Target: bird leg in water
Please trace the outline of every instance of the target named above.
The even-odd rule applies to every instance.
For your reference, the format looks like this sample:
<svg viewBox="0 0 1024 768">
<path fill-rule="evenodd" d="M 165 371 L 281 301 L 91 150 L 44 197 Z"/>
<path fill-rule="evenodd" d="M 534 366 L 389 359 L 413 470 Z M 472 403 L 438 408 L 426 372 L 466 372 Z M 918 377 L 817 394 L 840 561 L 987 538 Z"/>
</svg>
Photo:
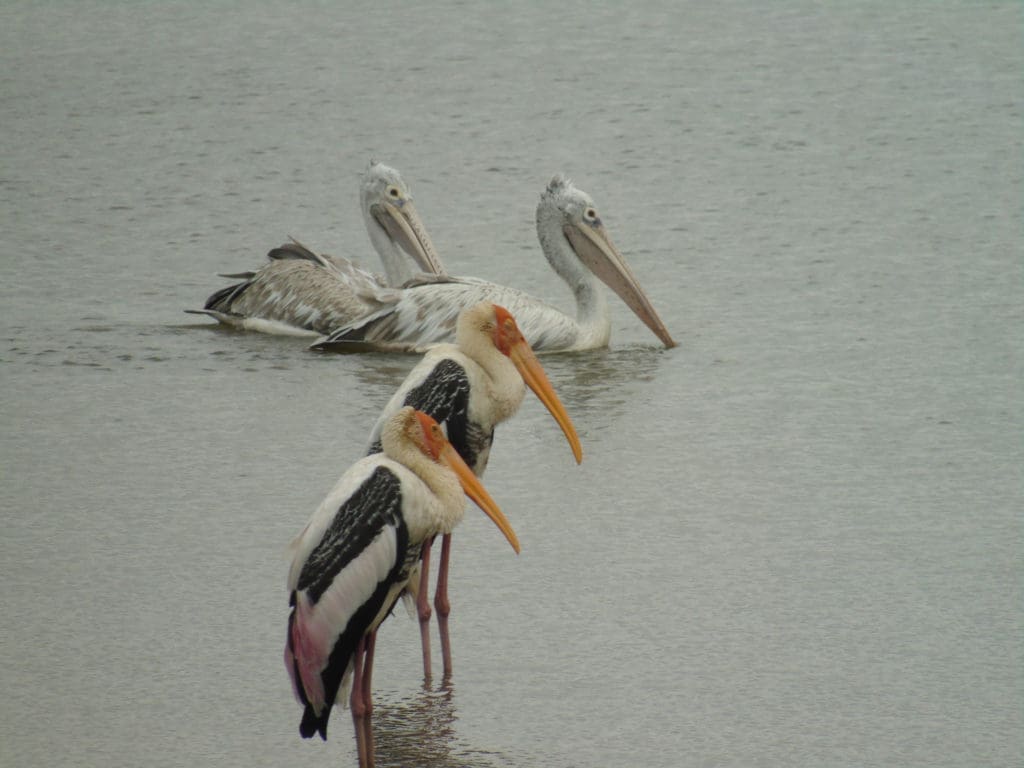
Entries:
<svg viewBox="0 0 1024 768">
<path fill-rule="evenodd" d="M 450 678 L 452 671 L 452 666 L 448 619 L 451 608 L 448 596 L 448 576 L 452 533 L 443 535 L 442 548 L 434 604 L 437 616 L 443 660 L 443 675 L 445 679 Z"/>
<path fill-rule="evenodd" d="M 357 746 L 358 760 L 360 768 L 366 768 L 366 747 L 364 739 L 364 724 L 365 720 L 364 701 L 361 688 L 362 684 L 362 664 L 365 648 L 365 635 L 358 642 L 353 661 L 353 673 L 350 697 L 350 706 L 354 727 Z"/>
<path fill-rule="evenodd" d="M 424 673 L 425 681 L 429 683 L 431 676 L 431 659 L 429 629 L 429 623 L 431 616 L 431 609 L 428 598 L 430 552 L 432 540 L 427 538 L 422 547 L 420 583 L 416 603 L 420 626 Z"/>
<path fill-rule="evenodd" d="M 375 762 L 375 749 L 372 725 L 373 704 L 372 699 L 372 674 L 377 630 L 373 630 L 366 638 L 366 654 L 364 664 L 364 679 L 362 689 L 364 700 L 365 722 L 365 730 L 364 739 L 366 743 L 367 767 L 374 768 Z"/>
<path fill-rule="evenodd" d="M 353 660 L 353 679 L 350 700 L 350 704 L 356 736 L 358 759 L 360 768 L 374 768 L 374 754 L 371 718 L 372 712 L 372 700 L 370 688 L 375 640 L 375 631 L 360 638 Z"/>
</svg>

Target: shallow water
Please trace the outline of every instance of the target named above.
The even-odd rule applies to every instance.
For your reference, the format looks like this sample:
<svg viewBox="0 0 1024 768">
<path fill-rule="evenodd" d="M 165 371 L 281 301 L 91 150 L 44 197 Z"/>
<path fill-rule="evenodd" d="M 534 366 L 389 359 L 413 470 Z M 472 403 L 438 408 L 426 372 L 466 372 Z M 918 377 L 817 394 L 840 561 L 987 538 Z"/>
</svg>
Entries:
<svg viewBox="0 0 1024 768">
<path fill-rule="evenodd" d="M 10 2 L 0 12 L 0 157 L 3 415 L 0 562 L 6 620 L 0 623 L 0 765 L 130 766 L 348 764 L 355 759 L 347 713 L 336 712 L 329 743 L 303 743 L 282 659 L 287 545 L 340 472 L 361 453 L 368 429 L 414 358 L 313 355 L 304 340 L 233 333 L 183 313 L 287 237 L 375 264 L 357 212 L 356 179 L 371 155 L 402 170 L 448 268 L 515 285 L 567 307 L 570 299 L 538 255 L 532 209 L 550 175 L 563 170 L 588 191 L 680 346 L 668 352 L 615 300 L 611 349 L 543 359 L 584 440 L 585 462 L 577 468 L 556 426 L 533 398 L 499 432 L 485 482 L 521 535 L 519 558 L 473 509 L 456 535 L 452 580 L 455 677 L 449 686 L 421 687 L 417 624 L 400 613 L 382 627 L 375 675 L 379 766 L 1018 765 L 1024 759 L 1021 639 L 1022 364 L 1021 242 L 1021 12 L 1019 4 L 641 4 L 629 9 L 569 3 L 489 13 L 459 2 L 368 11 L 312 5 L 42 5 Z"/>
</svg>

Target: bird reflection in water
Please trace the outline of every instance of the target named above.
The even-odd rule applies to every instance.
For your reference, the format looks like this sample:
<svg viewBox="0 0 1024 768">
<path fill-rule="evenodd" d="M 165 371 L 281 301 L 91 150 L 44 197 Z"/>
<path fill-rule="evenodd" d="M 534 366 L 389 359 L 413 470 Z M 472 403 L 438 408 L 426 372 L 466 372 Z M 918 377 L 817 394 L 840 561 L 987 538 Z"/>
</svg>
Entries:
<svg viewBox="0 0 1024 768">
<path fill-rule="evenodd" d="M 359 390 L 350 397 L 354 402 L 358 394 L 358 400 L 371 404 L 373 415 L 368 421 L 371 425 L 377 417 L 381 403 L 386 403 L 394 393 L 397 382 L 402 382 L 420 358 L 407 355 L 391 353 L 380 353 L 372 355 L 365 355 L 353 360 L 358 365 L 346 365 L 346 370 L 350 371 L 359 384 Z M 323 355 L 318 357 L 326 368 L 338 365 L 338 358 L 333 355 Z"/>
<path fill-rule="evenodd" d="M 635 399 L 638 389 L 645 387 L 654 379 L 664 357 L 664 349 L 649 346 L 632 346 L 611 349 L 607 348 L 567 354 L 544 355 L 542 359 L 549 376 L 566 405 L 588 429 L 598 429 L 613 423 L 628 411 Z"/>
<path fill-rule="evenodd" d="M 376 768 L 407 768 L 411 766 L 429 766 L 433 768 L 497 768 L 508 763 L 496 755 L 469 748 L 459 742 L 454 726 L 457 719 L 453 684 L 449 678 L 432 690 L 427 684 L 414 694 L 402 696 L 396 691 L 381 691 L 374 712 Z"/>
</svg>

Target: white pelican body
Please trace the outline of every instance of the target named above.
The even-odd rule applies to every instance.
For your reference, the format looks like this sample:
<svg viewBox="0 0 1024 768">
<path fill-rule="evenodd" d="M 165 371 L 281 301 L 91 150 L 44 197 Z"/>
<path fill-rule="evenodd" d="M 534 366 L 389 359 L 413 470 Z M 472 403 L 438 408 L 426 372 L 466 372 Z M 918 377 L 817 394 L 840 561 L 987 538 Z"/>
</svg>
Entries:
<svg viewBox="0 0 1024 768">
<path fill-rule="evenodd" d="M 306 335 L 322 335 L 392 303 L 398 297 L 389 288 L 400 286 L 415 276 L 409 265 L 409 256 L 425 272 L 443 275 L 444 269 L 415 207 L 408 189 L 397 170 L 372 161 L 362 179 L 360 190 L 361 210 L 370 238 L 384 265 L 386 277 L 382 278 L 343 258 L 317 254 L 294 240 L 268 252 L 269 263 L 257 271 L 226 276 L 244 278 L 243 282 L 220 289 L 209 297 L 203 309 L 195 312 L 210 315 L 225 324 L 248 330 Z"/>
<path fill-rule="evenodd" d="M 340 690 L 352 681 L 352 705 L 361 765 L 372 764 L 372 738 L 368 722 L 371 706 L 369 686 L 375 632 L 406 585 L 423 543 L 439 533 L 448 533 L 462 519 L 466 493 L 492 518 L 518 553 L 518 542 L 507 519 L 445 439 L 435 420 L 408 407 L 391 416 L 383 431 L 383 453 L 364 457 L 346 471 L 293 543 L 294 555 L 288 578 L 291 611 L 284 657 L 298 701 L 305 707 L 299 733 L 307 739 L 318 732 L 324 740 L 330 712 Z"/>
<path fill-rule="evenodd" d="M 561 175 L 556 175 L 543 193 L 536 212 L 537 231 L 543 253 L 556 273 L 568 284 L 576 300 L 576 316 L 571 316 L 519 290 L 473 278 L 446 277 L 412 282 L 384 299 L 385 306 L 352 323 L 339 328 L 313 347 L 348 352 L 370 347 L 391 351 L 419 351 L 432 344 L 452 340 L 459 310 L 485 300 L 504 306 L 514 315 L 526 339 L 535 351 L 572 351 L 607 346 L 611 327 L 608 305 L 601 282 L 613 289 L 668 348 L 676 345 L 630 269 L 610 239 L 589 196 Z"/>
<path fill-rule="evenodd" d="M 561 427 L 579 463 L 582 455 L 578 436 L 562 404 L 511 315 L 502 307 L 485 302 L 464 310 L 459 317 L 455 344 L 442 344 L 434 346 L 413 369 L 385 407 L 370 435 L 370 453 L 381 451 L 381 431 L 398 410 L 410 406 L 429 415 L 444 427 L 450 443 L 477 476 L 481 476 L 486 467 L 496 425 L 514 416 L 521 405 L 527 385 L 533 390 Z M 446 533 L 443 541 L 435 605 L 438 616 L 445 676 L 451 675 L 451 658 L 447 619 L 450 609 L 447 593 L 447 574 L 451 541 L 450 533 Z M 424 543 L 420 586 L 412 585 L 410 592 L 416 594 L 421 627 L 425 677 L 431 676 L 428 624 L 431 613 L 427 598 L 430 540 Z"/>
</svg>

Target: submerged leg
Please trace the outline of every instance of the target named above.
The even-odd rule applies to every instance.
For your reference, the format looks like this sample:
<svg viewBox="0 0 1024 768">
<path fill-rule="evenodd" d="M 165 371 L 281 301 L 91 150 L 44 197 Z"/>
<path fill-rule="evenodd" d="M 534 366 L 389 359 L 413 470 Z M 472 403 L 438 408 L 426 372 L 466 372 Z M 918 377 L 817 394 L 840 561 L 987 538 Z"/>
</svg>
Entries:
<svg viewBox="0 0 1024 768">
<path fill-rule="evenodd" d="M 443 678 L 449 678 L 452 673 L 452 666 L 448 619 L 451 608 L 448 596 L 448 576 L 452 535 L 450 533 L 443 536 L 442 547 L 434 604 L 437 616 L 443 660 Z"/>
<path fill-rule="evenodd" d="M 430 552 L 432 540 L 428 538 L 422 546 L 420 581 L 416 604 L 420 625 L 424 675 L 427 682 L 431 679 L 431 659 L 429 629 L 429 623 L 431 616 L 431 609 L 428 598 Z"/>
</svg>

